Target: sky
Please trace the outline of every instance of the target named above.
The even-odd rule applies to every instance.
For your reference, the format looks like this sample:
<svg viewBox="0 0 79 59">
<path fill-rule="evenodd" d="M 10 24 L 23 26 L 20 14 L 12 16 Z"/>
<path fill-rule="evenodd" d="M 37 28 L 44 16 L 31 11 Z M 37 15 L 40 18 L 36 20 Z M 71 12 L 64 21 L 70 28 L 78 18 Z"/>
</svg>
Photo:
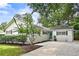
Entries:
<svg viewBox="0 0 79 59">
<path fill-rule="evenodd" d="M 10 22 L 8 21 L 12 20 L 13 16 L 16 14 L 22 14 L 27 13 L 31 13 L 33 9 L 29 7 L 26 3 L 3 3 L 1 4 L 0 5 L 0 24 L 4 22 Z M 39 22 L 36 20 L 38 19 L 40 15 L 36 12 L 32 15 L 32 17 L 35 23 Z"/>
</svg>

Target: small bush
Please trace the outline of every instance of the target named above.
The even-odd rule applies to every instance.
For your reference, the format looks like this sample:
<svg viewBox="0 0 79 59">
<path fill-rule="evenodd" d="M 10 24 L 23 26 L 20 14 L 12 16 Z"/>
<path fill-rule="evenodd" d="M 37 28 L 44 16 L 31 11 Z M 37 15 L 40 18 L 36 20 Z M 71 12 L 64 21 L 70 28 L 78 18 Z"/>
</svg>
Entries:
<svg viewBox="0 0 79 59">
<path fill-rule="evenodd" d="M 16 35 L 16 39 L 18 42 L 22 42 L 24 44 L 26 41 L 26 35 L 18 35 L 17 37 Z"/>
</svg>

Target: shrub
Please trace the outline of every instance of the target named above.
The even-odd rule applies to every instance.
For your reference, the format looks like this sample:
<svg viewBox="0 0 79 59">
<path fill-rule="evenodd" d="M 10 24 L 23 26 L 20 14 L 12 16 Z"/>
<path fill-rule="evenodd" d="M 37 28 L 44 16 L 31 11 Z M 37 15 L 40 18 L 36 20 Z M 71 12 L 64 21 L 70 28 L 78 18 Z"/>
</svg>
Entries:
<svg viewBox="0 0 79 59">
<path fill-rule="evenodd" d="M 1 42 L 4 36 L 4 34 L 0 34 L 0 42 Z"/>
<path fill-rule="evenodd" d="M 11 43 L 18 42 L 22 42 L 24 44 L 26 41 L 26 35 L 16 35 L 18 36 L 14 35 L 2 35 L 4 36 L 0 36 L 0 41 L 4 43 Z"/>
<path fill-rule="evenodd" d="M 25 43 L 27 38 L 26 39 L 26 35 L 18 35 L 16 38 L 18 42 L 22 42 L 24 44 Z"/>
<path fill-rule="evenodd" d="M 79 30 L 79 23 L 78 23 L 74 25 L 74 28 L 75 30 Z"/>
<path fill-rule="evenodd" d="M 16 36 L 8 36 L 10 35 L 6 36 L 5 35 L 4 40 L 9 43 L 10 42 L 12 42 L 13 43 L 16 38 Z"/>
<path fill-rule="evenodd" d="M 12 43 L 12 40 L 14 40 L 13 36 L 9 36 L 3 35 L 5 36 L 2 36 L 1 40 L 3 43 L 7 43 L 8 41 L 8 44 L 10 40 Z"/>
<path fill-rule="evenodd" d="M 75 31 L 75 40 L 79 40 L 79 31 Z"/>
<path fill-rule="evenodd" d="M 0 38 L 2 36 L 4 36 L 4 34 L 0 34 Z"/>
</svg>

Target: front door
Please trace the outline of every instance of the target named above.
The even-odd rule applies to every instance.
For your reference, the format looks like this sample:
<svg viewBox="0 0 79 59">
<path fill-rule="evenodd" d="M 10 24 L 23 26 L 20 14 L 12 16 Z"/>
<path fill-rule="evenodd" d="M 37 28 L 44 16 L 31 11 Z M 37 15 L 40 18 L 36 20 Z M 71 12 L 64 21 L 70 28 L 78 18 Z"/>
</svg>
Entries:
<svg viewBox="0 0 79 59">
<path fill-rule="evenodd" d="M 49 39 L 52 39 L 52 31 L 50 31 L 49 34 Z"/>
</svg>

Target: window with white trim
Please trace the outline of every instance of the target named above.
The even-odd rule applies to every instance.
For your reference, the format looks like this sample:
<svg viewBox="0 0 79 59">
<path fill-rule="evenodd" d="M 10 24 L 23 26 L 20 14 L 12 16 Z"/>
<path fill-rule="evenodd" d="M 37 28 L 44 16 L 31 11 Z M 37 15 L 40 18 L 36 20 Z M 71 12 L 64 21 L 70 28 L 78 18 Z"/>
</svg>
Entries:
<svg viewBox="0 0 79 59">
<path fill-rule="evenodd" d="M 61 32 L 56 32 L 56 35 L 68 35 L 68 31 L 63 31 Z"/>
</svg>

